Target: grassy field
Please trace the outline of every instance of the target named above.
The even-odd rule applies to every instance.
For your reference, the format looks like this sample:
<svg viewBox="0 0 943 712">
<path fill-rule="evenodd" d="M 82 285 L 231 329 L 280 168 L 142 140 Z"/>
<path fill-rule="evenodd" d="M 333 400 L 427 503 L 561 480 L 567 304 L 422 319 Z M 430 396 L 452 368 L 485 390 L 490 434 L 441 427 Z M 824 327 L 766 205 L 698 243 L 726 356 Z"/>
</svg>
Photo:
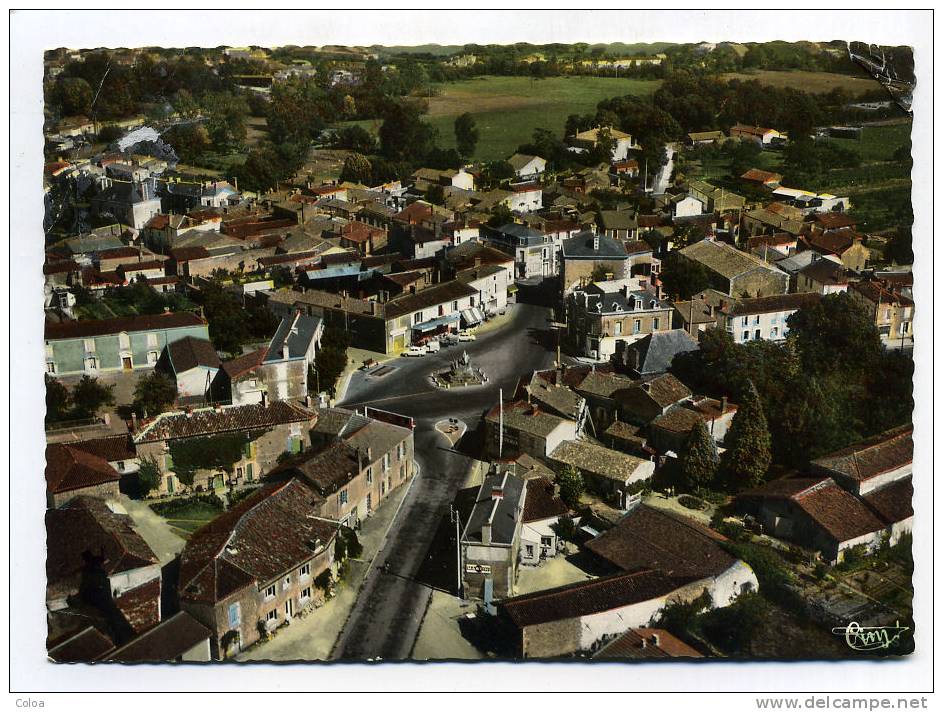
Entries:
<svg viewBox="0 0 943 712">
<path fill-rule="evenodd" d="M 791 87 L 813 93 L 825 93 L 837 87 L 841 87 L 855 95 L 878 88 L 880 84 L 875 80 L 866 76 L 856 76 L 833 73 L 796 70 L 785 71 L 763 70 L 758 70 L 749 72 L 729 73 L 723 75 L 724 79 L 756 80 L 763 84 L 780 88 Z"/>
<path fill-rule="evenodd" d="M 195 502 L 175 512 L 171 517 L 166 520 L 174 532 L 182 538 L 187 539 L 198 529 L 221 514 L 223 510 L 201 502 Z"/>
<path fill-rule="evenodd" d="M 429 111 L 425 119 L 439 131 L 439 145 L 449 148 L 455 146 L 453 124 L 458 115 L 468 111 L 475 117 L 480 137 L 474 158 L 481 160 L 496 160 L 510 156 L 518 146 L 531 140 L 535 128 L 547 128 L 561 136 L 567 116 L 576 113 L 594 113 L 596 104 L 603 99 L 630 94 L 648 96 L 658 88 L 660 82 L 599 77 L 555 77 L 538 80 L 516 76 L 488 76 L 473 79 L 435 85 L 439 93 L 429 99 Z M 380 125 L 378 121 L 363 121 L 358 123 L 375 133 Z"/>
</svg>

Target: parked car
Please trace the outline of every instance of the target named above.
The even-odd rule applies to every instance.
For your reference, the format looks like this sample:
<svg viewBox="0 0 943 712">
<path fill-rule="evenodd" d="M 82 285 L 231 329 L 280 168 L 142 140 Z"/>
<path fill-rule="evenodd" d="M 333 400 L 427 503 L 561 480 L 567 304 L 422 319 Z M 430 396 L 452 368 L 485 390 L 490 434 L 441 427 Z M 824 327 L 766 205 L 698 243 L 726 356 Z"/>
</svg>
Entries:
<svg viewBox="0 0 943 712">
<path fill-rule="evenodd" d="M 402 354 L 402 356 L 409 357 L 419 357 L 424 356 L 426 352 L 425 348 L 418 346 L 409 346 Z"/>
<path fill-rule="evenodd" d="M 457 334 L 448 334 L 440 339 L 440 344 L 447 346 L 456 345 L 459 341 Z"/>
<path fill-rule="evenodd" d="M 427 353 L 436 353 L 440 351 L 441 346 L 439 340 L 432 340 L 427 343 L 425 347 Z"/>
<path fill-rule="evenodd" d="M 475 341 L 476 339 L 475 334 L 465 331 L 458 333 L 458 341 L 462 342 Z"/>
</svg>

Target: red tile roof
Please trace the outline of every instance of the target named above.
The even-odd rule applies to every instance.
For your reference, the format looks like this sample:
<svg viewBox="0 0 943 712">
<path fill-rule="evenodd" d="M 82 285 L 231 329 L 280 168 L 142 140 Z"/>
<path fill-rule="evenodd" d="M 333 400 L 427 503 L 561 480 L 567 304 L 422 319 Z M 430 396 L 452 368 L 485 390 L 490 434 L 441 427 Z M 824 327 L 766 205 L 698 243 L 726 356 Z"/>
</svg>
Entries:
<svg viewBox="0 0 943 712">
<path fill-rule="evenodd" d="M 498 604 L 502 613 L 518 628 L 571 619 L 603 612 L 665 596 L 680 587 L 680 582 L 656 571 L 642 570 L 577 583 L 506 599 Z"/>
<path fill-rule="evenodd" d="M 45 340 L 84 338 L 125 332 L 154 331 L 167 329 L 204 326 L 207 322 L 195 314 L 188 312 L 175 312 L 153 315 L 141 315 L 100 320 L 84 320 L 56 323 L 46 322 L 45 327 Z"/>
<path fill-rule="evenodd" d="M 614 527 L 587 543 L 586 547 L 596 555 L 625 571 L 656 570 L 667 576 L 694 580 L 718 575 L 732 566 L 736 559 L 719 545 L 725 538 L 718 533 L 688 518 L 644 505 L 640 505 L 623 517 Z"/>
<path fill-rule="evenodd" d="M 834 229 L 848 228 L 849 227 L 853 228 L 858 225 L 859 220 L 845 213 L 837 212 L 818 212 L 813 215 L 813 220 L 827 230 Z"/>
<path fill-rule="evenodd" d="M 268 347 L 263 347 L 254 351 L 223 363 L 222 368 L 231 379 L 237 378 L 242 375 L 261 365 L 265 358 L 268 352 Z"/>
<path fill-rule="evenodd" d="M 886 522 L 890 524 L 903 521 L 913 516 L 913 488 L 912 477 L 907 477 L 870 492 L 863 496 L 864 501 Z"/>
<path fill-rule="evenodd" d="M 137 455 L 129 435 L 125 434 L 96 438 L 81 441 L 61 443 L 74 450 L 79 450 L 111 462 L 134 459 Z"/>
<path fill-rule="evenodd" d="M 123 593 L 114 599 L 115 606 L 130 628 L 135 634 L 139 634 L 160 622 L 161 577 L 157 577 Z"/>
<path fill-rule="evenodd" d="M 181 247 L 170 250 L 170 257 L 178 263 L 193 260 L 207 258 L 211 256 L 206 247 L 202 246 L 193 246 L 189 247 Z"/>
<path fill-rule="evenodd" d="M 839 542 L 848 541 L 885 528 L 885 523 L 857 497 L 841 487 L 833 480 L 829 478 L 816 485 L 789 498 L 834 539 Z"/>
<path fill-rule="evenodd" d="M 186 612 L 180 611 L 139 636 L 106 657 L 108 661 L 131 663 L 173 661 L 200 643 L 209 639 L 212 635 L 211 631 Z"/>
<path fill-rule="evenodd" d="M 268 582 L 311 559 L 330 545 L 337 531 L 338 524 L 319 517 L 322 502 L 312 490 L 297 479 L 282 483 L 267 485 L 194 533 L 181 554 L 179 582 L 180 598 L 185 601 L 215 603 L 243 588 Z"/>
<path fill-rule="evenodd" d="M 782 179 L 782 175 L 777 173 L 762 170 L 760 169 L 752 168 L 741 175 L 741 179 L 752 182 L 756 182 L 764 184 L 771 183 L 779 183 Z"/>
<path fill-rule="evenodd" d="M 662 659 L 680 657 L 702 658 L 703 655 L 666 630 L 654 628 L 636 628 L 628 631 L 603 647 L 592 656 L 596 659 Z"/>
<path fill-rule="evenodd" d="M 862 482 L 912 463 L 913 455 L 912 424 L 894 428 L 812 461 L 812 467 L 828 474 L 844 477 L 855 481 Z"/>
<path fill-rule="evenodd" d="M 215 349 L 210 341 L 189 336 L 178 340 L 167 345 L 166 349 L 170 359 L 170 364 L 177 375 L 198 367 L 217 369 L 221 367 L 221 361 Z"/>
<path fill-rule="evenodd" d="M 49 648 L 48 653 L 49 658 L 58 663 L 84 663 L 96 661 L 114 649 L 111 639 L 94 627 L 90 626 Z"/>
<path fill-rule="evenodd" d="M 285 401 L 275 401 L 267 404 L 252 404 L 199 409 L 189 412 L 179 412 L 163 413 L 144 425 L 141 430 L 134 438 L 136 443 L 156 442 L 175 439 L 198 437 L 222 432 L 245 431 L 272 427 L 283 424 L 308 422 L 314 420 L 317 416 L 316 412 L 299 405 Z"/>
<path fill-rule="evenodd" d="M 543 476 L 527 480 L 524 507 L 522 517 L 524 523 L 542 520 L 560 516 L 567 513 L 569 509 L 559 496 L 555 494 L 554 483 Z"/>
<path fill-rule="evenodd" d="M 46 462 L 45 475 L 48 493 L 57 494 L 120 481 L 120 475 L 104 458 L 68 445 L 49 444 L 46 448 Z"/>
</svg>

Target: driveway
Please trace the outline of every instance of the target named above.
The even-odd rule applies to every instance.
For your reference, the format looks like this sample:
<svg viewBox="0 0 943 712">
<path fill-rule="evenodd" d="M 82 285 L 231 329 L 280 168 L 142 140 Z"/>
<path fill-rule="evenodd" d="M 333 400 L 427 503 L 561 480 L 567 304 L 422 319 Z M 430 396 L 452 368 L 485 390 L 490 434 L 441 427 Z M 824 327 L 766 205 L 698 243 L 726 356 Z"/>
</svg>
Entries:
<svg viewBox="0 0 943 712">
<path fill-rule="evenodd" d="M 416 576 L 427 556 L 440 523 L 459 489 L 463 487 L 475 461 L 451 448 L 434 426 L 441 418 L 459 417 L 474 432 L 484 412 L 497 402 L 500 387 L 509 398 L 522 374 L 551 366 L 554 354 L 546 346 L 555 338 L 548 326 L 549 308 L 523 303 L 516 305 L 503 323 L 485 332 L 478 338 L 417 359 L 400 358 L 387 363 L 397 370 L 378 380 L 358 371 L 352 377 L 342 407 L 361 407 L 370 405 L 416 418 L 415 453 L 422 472 L 414 483 L 365 582 L 359 598 L 331 657 L 335 659 L 404 659 L 410 655 L 433 590 Z M 466 350 L 474 366 L 481 367 L 490 379 L 485 386 L 447 390 L 436 389 L 428 379 L 431 371 L 444 369 Z M 424 653 L 434 654 L 425 646 Z"/>
<path fill-rule="evenodd" d="M 132 519 L 136 530 L 158 557 L 162 566 L 173 560 L 185 546 L 186 541 L 175 533 L 166 520 L 155 513 L 146 502 L 139 500 L 133 500 L 123 494 L 113 500 L 123 508 Z"/>
</svg>

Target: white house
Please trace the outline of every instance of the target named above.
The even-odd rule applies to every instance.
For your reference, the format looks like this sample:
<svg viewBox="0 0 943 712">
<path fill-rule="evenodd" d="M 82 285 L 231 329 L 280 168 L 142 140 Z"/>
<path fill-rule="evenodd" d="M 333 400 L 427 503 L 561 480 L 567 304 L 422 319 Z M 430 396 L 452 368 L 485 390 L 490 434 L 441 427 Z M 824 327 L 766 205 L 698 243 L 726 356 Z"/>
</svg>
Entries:
<svg viewBox="0 0 943 712">
<path fill-rule="evenodd" d="M 478 291 L 478 303 L 481 308 L 491 312 L 499 311 L 506 308 L 508 300 L 508 288 L 512 281 L 512 277 L 509 270 L 504 267 L 492 264 L 469 268 L 456 273 L 456 279 Z"/>
<path fill-rule="evenodd" d="M 717 309 L 718 326 L 729 331 L 736 343 L 743 343 L 754 340 L 780 341 L 786 338 L 788 331 L 787 318 L 800 309 L 813 305 L 823 296 L 816 292 L 803 292 L 735 300 L 725 304 Z"/>
<path fill-rule="evenodd" d="M 595 147 L 598 143 L 601 136 L 607 133 L 614 144 L 611 157 L 613 161 L 619 161 L 627 158 L 630 150 L 638 149 L 639 145 L 631 135 L 610 127 L 597 127 L 589 130 L 577 133 L 571 140 L 570 150 L 579 153 L 585 152 Z"/>
<path fill-rule="evenodd" d="M 207 340 L 188 336 L 165 346 L 157 364 L 157 369 L 173 378 L 177 386 L 178 397 L 182 400 L 202 401 L 210 396 L 212 384 L 221 366 L 221 361 L 212 344 Z"/>
<path fill-rule="evenodd" d="M 510 189 L 512 194 L 510 198 L 510 209 L 515 212 L 527 213 L 536 211 L 541 209 L 543 205 L 542 200 L 542 186 L 536 182 L 527 182 L 529 183 L 511 184 Z"/>
<path fill-rule="evenodd" d="M 674 217 L 687 217 L 700 215 L 704 213 L 704 203 L 700 200 L 692 195 L 688 195 L 673 204 L 673 211 Z"/>
<path fill-rule="evenodd" d="M 516 177 L 528 180 L 537 179 L 544 173 L 546 169 L 547 161 L 539 156 L 516 153 L 508 159 L 508 163 L 512 166 Z"/>
</svg>

